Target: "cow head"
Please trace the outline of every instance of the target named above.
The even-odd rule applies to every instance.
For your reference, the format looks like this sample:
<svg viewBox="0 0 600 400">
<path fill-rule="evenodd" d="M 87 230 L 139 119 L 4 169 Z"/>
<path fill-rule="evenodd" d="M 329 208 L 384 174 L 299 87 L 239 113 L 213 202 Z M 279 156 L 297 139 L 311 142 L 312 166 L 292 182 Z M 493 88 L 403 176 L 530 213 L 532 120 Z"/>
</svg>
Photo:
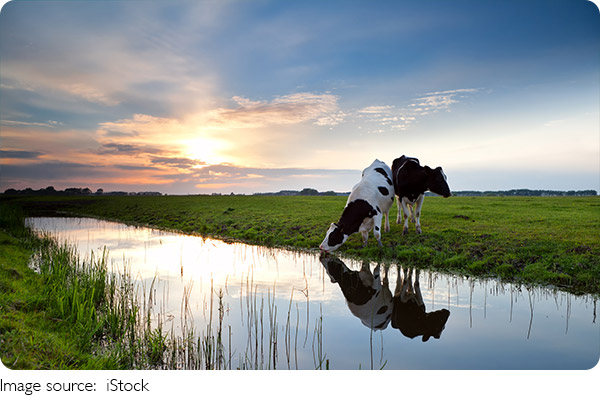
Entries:
<svg viewBox="0 0 600 400">
<path fill-rule="evenodd" d="M 425 171 L 427 175 L 427 182 L 428 190 L 445 198 L 449 197 L 452 195 L 449 187 L 447 183 L 447 179 L 441 167 L 433 169 L 425 165 Z"/>
<path fill-rule="evenodd" d="M 450 311 L 446 309 L 442 309 L 440 310 L 434 311 L 426 314 L 422 328 L 423 330 L 422 337 L 422 341 L 424 342 L 428 341 L 430 337 L 434 337 L 436 339 L 440 339 L 443 330 L 450 315 Z"/>
<path fill-rule="evenodd" d="M 337 249 L 348 239 L 349 235 L 343 233 L 343 228 L 336 223 L 332 223 L 325 236 L 325 237 L 320 246 L 320 249 L 326 252 L 333 251 Z"/>
</svg>

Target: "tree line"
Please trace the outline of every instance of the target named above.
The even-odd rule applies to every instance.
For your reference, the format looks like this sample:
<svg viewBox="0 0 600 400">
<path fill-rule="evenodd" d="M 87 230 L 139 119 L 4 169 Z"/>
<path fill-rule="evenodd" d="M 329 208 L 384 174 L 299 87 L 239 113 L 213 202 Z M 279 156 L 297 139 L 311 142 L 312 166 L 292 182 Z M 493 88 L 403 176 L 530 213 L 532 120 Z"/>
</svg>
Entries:
<svg viewBox="0 0 600 400">
<path fill-rule="evenodd" d="M 459 191 L 453 192 L 453 196 L 540 196 L 597 196 L 597 191 L 593 190 L 581 190 L 577 191 L 573 190 L 566 191 L 546 190 L 516 189 L 501 191 Z"/>
<path fill-rule="evenodd" d="M 100 196 L 100 195 L 123 196 L 133 195 L 156 196 L 161 196 L 163 193 L 150 191 L 136 192 L 115 191 L 105 192 L 101 187 L 94 192 L 88 188 L 67 188 L 63 190 L 56 190 L 52 185 L 45 188 L 36 190 L 29 188 L 19 190 L 11 188 L 4 191 L 5 195 L 59 195 Z"/>
</svg>

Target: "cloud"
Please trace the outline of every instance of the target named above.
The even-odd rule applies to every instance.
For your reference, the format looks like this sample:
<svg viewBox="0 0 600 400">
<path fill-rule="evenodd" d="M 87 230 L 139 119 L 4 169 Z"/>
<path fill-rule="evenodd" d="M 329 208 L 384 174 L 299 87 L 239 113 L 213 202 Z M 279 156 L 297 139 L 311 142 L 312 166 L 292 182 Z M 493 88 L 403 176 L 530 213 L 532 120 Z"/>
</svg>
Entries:
<svg viewBox="0 0 600 400">
<path fill-rule="evenodd" d="M 206 163 L 200 160 L 187 158 L 183 157 L 154 157 L 150 160 L 153 164 L 164 165 L 170 167 L 174 167 L 182 169 L 186 169 L 206 165 Z"/>
<path fill-rule="evenodd" d="M 102 147 L 97 154 L 132 155 L 130 156 L 143 155 L 163 156 L 180 152 L 182 147 L 180 141 L 185 138 L 194 135 L 197 129 L 192 123 L 182 122 L 175 118 L 165 118 L 142 114 L 134 114 L 131 118 L 99 123 L 96 133 L 97 139 Z"/>
<path fill-rule="evenodd" d="M 452 90 L 429 93 L 422 97 L 416 99 L 415 103 L 409 105 L 410 108 L 420 115 L 426 115 L 440 111 L 449 110 L 451 105 L 459 102 L 458 99 L 466 97 L 466 95 L 478 92 L 478 89 L 455 89 L 457 90 Z"/>
<path fill-rule="evenodd" d="M 15 121 L 13 120 L 0 120 L 0 125 L 10 126 L 25 127 L 37 127 L 52 128 L 56 128 L 64 124 L 57 121 L 50 120 L 44 123 L 40 122 Z"/>
<path fill-rule="evenodd" d="M 155 117 L 151 115 L 136 113 L 130 118 L 121 119 L 113 122 L 108 122 L 100 123 L 98 133 L 102 135 L 107 135 L 114 136 L 118 134 L 133 137 L 139 136 L 139 130 L 144 128 L 147 132 L 150 128 L 155 135 L 159 129 L 171 129 L 179 124 L 175 119 Z"/>
<path fill-rule="evenodd" d="M 119 104 L 120 100 L 110 93 L 103 90 L 94 84 L 82 83 L 66 83 L 59 88 L 74 96 L 79 97 L 90 102 L 111 107 Z"/>
<path fill-rule="evenodd" d="M 116 164 L 118 165 L 114 165 L 114 168 L 122 170 L 131 171 L 135 171 L 154 170 L 158 170 L 160 169 L 155 167 L 144 165 L 136 165 L 120 164 Z"/>
<path fill-rule="evenodd" d="M 35 159 L 39 157 L 45 153 L 33 151 L 13 150 L 0 150 L 0 158 L 5 159 Z"/>
<path fill-rule="evenodd" d="M 366 122 L 375 124 L 378 129 L 377 132 L 384 131 L 380 128 L 388 128 L 394 130 L 406 130 L 416 119 L 416 117 L 412 111 L 408 109 L 397 108 L 396 106 L 369 106 L 362 109 L 358 110 L 358 117 Z"/>
<path fill-rule="evenodd" d="M 160 154 L 164 152 L 157 147 L 147 146 L 133 144 L 119 143 L 109 142 L 103 144 L 101 149 L 96 153 L 101 155 L 112 154 L 129 155 L 152 154 Z"/>
<path fill-rule="evenodd" d="M 451 111 L 451 106 L 460 102 L 460 100 L 471 94 L 477 93 L 481 89 L 456 89 L 454 90 L 442 91 L 427 93 L 420 97 L 413 99 L 407 106 L 401 107 L 393 105 L 373 106 L 369 106 L 359 109 L 355 115 L 360 119 L 375 126 L 370 128 L 371 133 L 385 132 L 387 130 L 397 130 L 404 131 L 417 122 L 419 118 L 442 111 Z"/>
<path fill-rule="evenodd" d="M 255 128 L 273 125 L 283 125 L 296 124 L 311 121 L 316 125 L 325 126 L 333 126 L 342 122 L 345 114 L 338 107 L 338 96 L 328 93 L 320 94 L 304 92 L 280 96 L 271 101 L 254 101 L 238 96 L 232 98 L 237 104 L 238 108 L 221 108 L 216 110 L 211 122 L 218 126 L 242 128 Z"/>
<path fill-rule="evenodd" d="M 1 167 L 3 176 L 10 180 L 11 179 L 47 182 L 53 184 L 58 181 L 69 180 L 75 178 L 84 178 L 97 177 L 106 175 L 107 171 L 95 165 L 69 162 L 57 162 L 51 162 L 33 163 L 22 165 L 7 165 L 3 164 Z"/>
</svg>

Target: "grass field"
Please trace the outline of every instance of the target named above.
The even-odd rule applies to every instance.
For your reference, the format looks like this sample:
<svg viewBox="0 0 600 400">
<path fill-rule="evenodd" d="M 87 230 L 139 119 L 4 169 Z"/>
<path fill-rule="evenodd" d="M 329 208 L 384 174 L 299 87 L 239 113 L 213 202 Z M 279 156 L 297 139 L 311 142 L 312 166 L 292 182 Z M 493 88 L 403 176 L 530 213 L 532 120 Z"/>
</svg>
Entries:
<svg viewBox="0 0 600 400">
<path fill-rule="evenodd" d="M 449 199 L 426 197 L 421 218 L 423 234 L 417 236 L 411 223 L 409 235 L 402 235 L 402 226 L 395 223 L 397 213 L 395 203 L 390 213 L 391 232 L 382 234 L 383 248 L 379 248 L 371 234 L 368 247 L 362 248 L 361 235 L 355 234 L 338 251 L 343 255 L 448 271 L 466 275 L 493 276 L 512 281 L 540 284 L 553 284 L 574 292 L 600 293 L 600 197 L 453 197 Z M 19 203 L 29 215 L 46 215 L 58 212 L 95 217 L 271 246 L 304 249 L 317 249 L 330 223 L 338 220 L 346 200 L 342 197 L 276 196 L 198 196 L 128 197 L 91 196 L 87 197 L 3 197 L 0 201 Z"/>
</svg>

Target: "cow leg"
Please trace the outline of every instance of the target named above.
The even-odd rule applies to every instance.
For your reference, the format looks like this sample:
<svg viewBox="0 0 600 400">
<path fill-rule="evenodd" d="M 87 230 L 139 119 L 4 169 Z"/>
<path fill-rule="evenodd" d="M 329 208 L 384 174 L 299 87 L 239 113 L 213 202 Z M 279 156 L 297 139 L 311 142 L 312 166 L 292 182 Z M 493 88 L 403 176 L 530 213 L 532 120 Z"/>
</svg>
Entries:
<svg viewBox="0 0 600 400">
<path fill-rule="evenodd" d="M 396 223 L 399 224 L 402 222 L 402 199 L 397 196 L 396 195 L 398 213 L 397 214 L 397 218 Z"/>
<path fill-rule="evenodd" d="M 382 247 L 381 236 L 381 227 L 383 215 L 379 213 L 373 217 L 374 225 L 373 229 L 375 238 L 376 238 L 379 246 Z"/>
<path fill-rule="evenodd" d="M 390 232 L 389 215 L 389 210 L 384 214 L 385 218 L 385 232 Z"/>
<path fill-rule="evenodd" d="M 403 278 L 403 283 L 400 298 L 403 303 L 405 303 L 414 298 L 414 291 L 412 281 L 412 269 L 409 268 L 407 272 L 405 274 Z"/>
<path fill-rule="evenodd" d="M 366 247 L 368 243 L 368 234 L 369 236 L 368 230 L 363 230 L 365 231 L 361 231 L 361 233 L 363 240 L 363 247 Z"/>
<path fill-rule="evenodd" d="M 408 205 L 404 198 L 403 198 L 401 204 L 402 202 L 403 217 L 404 219 L 403 234 L 407 234 L 408 233 L 409 215 Z"/>
<path fill-rule="evenodd" d="M 373 273 L 371 273 L 369 262 L 365 261 L 363 261 L 361 268 L 359 272 L 359 277 L 362 283 L 367 287 L 374 287 L 374 278 Z"/>
<path fill-rule="evenodd" d="M 419 271 L 417 268 L 415 271 L 415 278 L 413 286 L 416 297 L 417 303 L 419 305 L 423 305 L 424 303 L 422 296 L 421 289 L 420 291 L 419 275 Z"/>
<path fill-rule="evenodd" d="M 424 194 L 421 194 L 418 198 L 414 207 L 413 213 L 414 213 L 416 224 L 416 232 L 419 234 L 423 233 L 422 232 L 421 226 L 420 222 L 421 210 L 424 200 Z"/>
<path fill-rule="evenodd" d="M 381 287 L 381 274 L 380 272 L 381 268 L 379 263 L 378 263 L 373 272 L 373 276 L 374 280 L 371 287 L 372 287 L 377 290 L 379 290 Z"/>
</svg>

